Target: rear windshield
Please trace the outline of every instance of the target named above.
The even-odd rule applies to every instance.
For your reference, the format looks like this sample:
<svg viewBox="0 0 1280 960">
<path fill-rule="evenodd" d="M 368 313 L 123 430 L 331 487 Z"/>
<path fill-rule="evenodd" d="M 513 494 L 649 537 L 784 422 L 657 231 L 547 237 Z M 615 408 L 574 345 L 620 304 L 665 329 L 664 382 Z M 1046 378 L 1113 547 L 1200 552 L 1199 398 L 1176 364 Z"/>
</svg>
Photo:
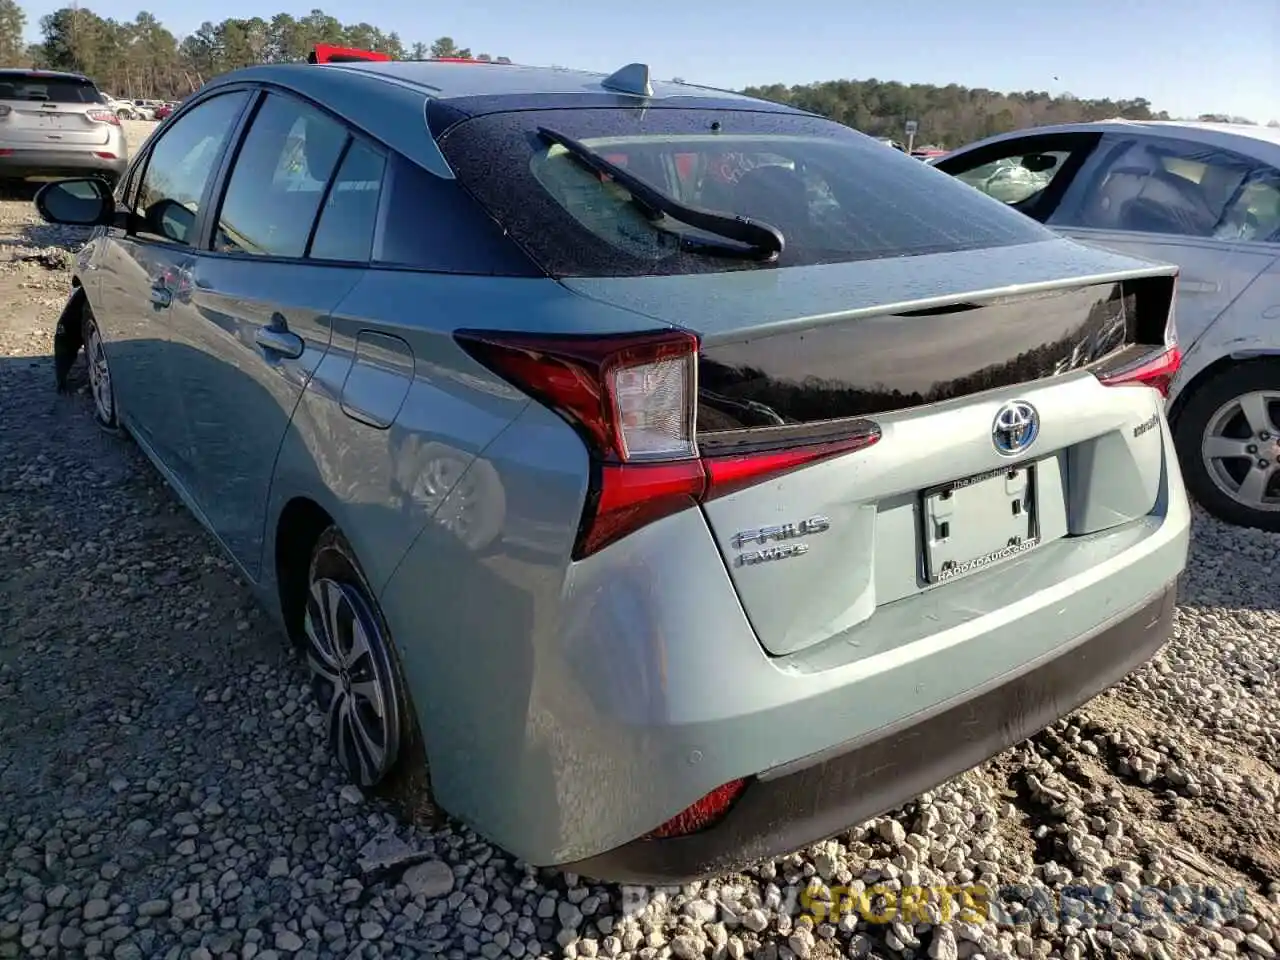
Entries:
<svg viewBox="0 0 1280 960">
<path fill-rule="evenodd" d="M 547 273 L 557 277 L 666 275 L 821 264 L 1006 246 L 1044 240 L 1053 235 L 1035 222 L 913 158 L 839 124 L 821 118 L 772 112 L 667 108 L 553 109 L 498 113 L 463 121 L 444 133 L 439 143 L 459 179 Z M 686 205 L 756 219 L 780 229 L 786 241 L 781 257 L 770 263 L 682 249 L 681 236 L 698 241 L 708 235 L 666 217 L 659 227 L 645 217 L 621 186 L 584 169 L 562 146 L 549 144 L 536 133 L 541 126 L 568 136 Z"/>
<path fill-rule="evenodd" d="M 102 103 L 103 99 L 92 82 L 82 79 L 17 72 L 0 71 L 0 100 L 13 100 L 64 103 Z"/>
</svg>

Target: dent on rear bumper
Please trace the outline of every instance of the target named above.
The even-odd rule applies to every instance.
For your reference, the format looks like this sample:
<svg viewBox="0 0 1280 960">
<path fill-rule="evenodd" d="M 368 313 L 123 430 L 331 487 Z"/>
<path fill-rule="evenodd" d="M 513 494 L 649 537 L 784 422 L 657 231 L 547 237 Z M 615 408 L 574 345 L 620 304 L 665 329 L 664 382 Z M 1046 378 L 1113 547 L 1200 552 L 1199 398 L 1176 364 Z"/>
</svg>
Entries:
<svg viewBox="0 0 1280 960">
<path fill-rule="evenodd" d="M 577 437 L 547 421 L 534 458 L 526 436 L 517 450 L 513 430 L 486 452 L 510 491 L 522 484 L 537 492 L 509 496 L 503 547 L 482 558 L 425 536 L 411 552 L 384 594 L 383 605 L 402 648 L 426 738 L 436 798 L 442 806 L 527 862 L 547 866 L 588 860 L 636 839 L 724 782 L 823 757 L 904 721 L 974 697 L 990 680 L 1056 656 L 1150 598 L 1160 597 L 1185 567 L 1190 515 L 1178 470 L 1169 461 L 1156 511 L 1117 540 L 1112 554 L 1035 593 L 1003 598 L 993 610 L 959 610 L 954 622 L 890 648 L 868 651 L 838 640 L 788 657 L 770 658 L 753 635 L 702 514 L 692 509 L 655 523 L 580 564 L 564 562 L 577 520 L 585 463 Z M 1007 566 L 968 578 L 972 584 L 1013 569 Z"/>
</svg>

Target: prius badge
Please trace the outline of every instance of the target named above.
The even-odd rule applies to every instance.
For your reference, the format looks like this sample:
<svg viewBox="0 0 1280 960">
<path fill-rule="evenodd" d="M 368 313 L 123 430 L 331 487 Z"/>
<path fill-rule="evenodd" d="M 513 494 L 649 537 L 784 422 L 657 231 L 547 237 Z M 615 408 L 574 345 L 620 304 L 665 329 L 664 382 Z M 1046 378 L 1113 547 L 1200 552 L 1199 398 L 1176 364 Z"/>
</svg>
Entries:
<svg viewBox="0 0 1280 960">
<path fill-rule="evenodd" d="M 1037 411 L 1029 402 L 1014 399 L 1003 404 L 996 413 L 992 425 L 992 442 L 997 452 L 1004 456 L 1016 456 L 1030 447 L 1037 437 L 1040 429 L 1040 419 Z"/>
<path fill-rule="evenodd" d="M 749 546 L 754 548 L 738 554 L 734 561 L 735 566 L 746 566 L 798 557 L 808 552 L 808 543 L 794 542 L 797 538 L 826 532 L 830 527 L 829 517 L 816 515 L 800 521 L 767 526 L 740 531 L 732 538 L 733 546 L 740 551 Z"/>
</svg>

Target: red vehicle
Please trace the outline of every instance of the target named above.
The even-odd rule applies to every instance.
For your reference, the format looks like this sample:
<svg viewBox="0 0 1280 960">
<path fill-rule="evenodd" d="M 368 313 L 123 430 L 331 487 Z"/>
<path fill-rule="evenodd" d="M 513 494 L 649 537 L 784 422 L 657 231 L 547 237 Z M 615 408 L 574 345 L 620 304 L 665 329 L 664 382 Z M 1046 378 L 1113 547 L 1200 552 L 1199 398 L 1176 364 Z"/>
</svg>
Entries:
<svg viewBox="0 0 1280 960">
<path fill-rule="evenodd" d="M 176 108 L 177 104 L 165 103 L 160 106 L 155 110 L 153 115 L 156 120 L 165 120 Z"/>
<path fill-rule="evenodd" d="M 389 54 L 353 48 L 348 48 L 325 44 L 317 44 L 311 54 L 308 55 L 308 62 L 314 64 L 351 62 L 370 61 L 388 61 L 392 59 Z"/>
</svg>

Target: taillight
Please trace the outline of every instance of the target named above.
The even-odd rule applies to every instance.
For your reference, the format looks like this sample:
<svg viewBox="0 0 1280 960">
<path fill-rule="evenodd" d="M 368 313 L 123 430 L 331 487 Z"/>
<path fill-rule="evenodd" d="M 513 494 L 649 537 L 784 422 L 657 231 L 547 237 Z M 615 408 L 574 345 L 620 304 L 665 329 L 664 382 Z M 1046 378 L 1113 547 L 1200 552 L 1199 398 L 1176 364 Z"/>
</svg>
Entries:
<svg viewBox="0 0 1280 960">
<path fill-rule="evenodd" d="M 690 835 L 715 824 L 726 814 L 731 806 L 746 789 L 747 781 L 740 779 L 720 786 L 654 830 L 645 835 L 644 839 L 662 839 Z"/>
<path fill-rule="evenodd" d="M 1149 387 L 1155 389 L 1163 396 L 1167 398 L 1173 380 L 1180 366 L 1182 357 L 1178 344 L 1172 344 L 1155 353 L 1141 358 L 1129 366 L 1099 377 L 1103 385 L 1114 386 L 1133 385 Z"/>
<path fill-rule="evenodd" d="M 879 426 L 865 419 L 825 426 L 818 437 L 798 435 L 783 427 L 750 432 L 746 438 L 719 434 L 700 451 L 696 431 L 698 338 L 690 332 L 672 330 L 596 337 L 565 335 L 544 336 L 471 330 L 454 334 L 461 347 L 482 364 L 561 415 L 580 433 L 593 458 L 593 477 L 572 558 L 581 559 L 652 522 L 689 507 L 836 455 L 870 446 L 880 438 Z"/>
<path fill-rule="evenodd" d="M 121 122 L 119 118 L 113 111 L 107 110 L 90 110 L 85 114 L 89 119 L 96 122 L 109 124 L 117 126 L 121 126 Z"/>
</svg>

